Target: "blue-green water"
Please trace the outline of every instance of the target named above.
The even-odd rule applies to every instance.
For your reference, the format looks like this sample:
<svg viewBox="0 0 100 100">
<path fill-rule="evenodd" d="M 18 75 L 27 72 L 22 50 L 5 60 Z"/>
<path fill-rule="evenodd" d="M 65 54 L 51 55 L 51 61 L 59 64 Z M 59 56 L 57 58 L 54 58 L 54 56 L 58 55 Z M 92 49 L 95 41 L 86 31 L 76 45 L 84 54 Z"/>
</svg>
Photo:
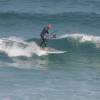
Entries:
<svg viewBox="0 0 100 100">
<path fill-rule="evenodd" d="M 100 23 L 100 0 L 0 0 L 0 100 L 99 100 L 100 98 L 100 34 L 100 27 L 99 29 Z M 61 50 L 68 51 L 63 54 L 58 54 L 42 55 L 40 56 L 39 48 L 38 44 L 40 43 L 40 33 L 43 27 L 50 22 L 53 26 L 53 29 L 50 30 L 50 32 L 56 31 L 58 39 L 50 39 L 47 43 L 49 47 L 55 48 Z"/>
</svg>

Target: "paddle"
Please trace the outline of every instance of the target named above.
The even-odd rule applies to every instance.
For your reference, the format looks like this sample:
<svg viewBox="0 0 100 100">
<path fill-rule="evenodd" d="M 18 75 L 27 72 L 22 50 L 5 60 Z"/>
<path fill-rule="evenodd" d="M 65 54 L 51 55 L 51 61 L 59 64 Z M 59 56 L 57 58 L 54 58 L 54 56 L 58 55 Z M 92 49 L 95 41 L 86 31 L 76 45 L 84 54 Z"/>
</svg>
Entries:
<svg viewBox="0 0 100 100">
<path fill-rule="evenodd" d="M 56 38 L 56 34 L 52 34 L 58 31 L 56 30 L 50 33 L 50 34 L 46 36 L 47 39 Z"/>
<path fill-rule="evenodd" d="M 51 33 L 50 34 L 50 35 L 47 35 L 46 38 L 45 44 L 47 44 L 48 40 L 49 39 L 56 38 L 56 34 L 52 34 L 58 31 L 56 30 Z M 53 36 L 50 36 L 51 34 Z"/>
</svg>

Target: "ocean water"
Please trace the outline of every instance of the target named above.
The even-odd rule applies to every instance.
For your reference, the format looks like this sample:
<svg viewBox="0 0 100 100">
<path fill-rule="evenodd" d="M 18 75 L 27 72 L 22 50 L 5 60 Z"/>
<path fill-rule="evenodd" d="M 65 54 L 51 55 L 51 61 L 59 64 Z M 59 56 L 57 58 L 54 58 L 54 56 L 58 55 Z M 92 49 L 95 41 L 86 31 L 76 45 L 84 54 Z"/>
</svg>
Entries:
<svg viewBox="0 0 100 100">
<path fill-rule="evenodd" d="M 100 0 L 0 0 L 0 100 L 100 100 Z M 43 27 L 49 23 L 52 23 L 53 27 L 50 32 L 56 31 L 57 39 L 49 39 L 47 43 L 48 47 L 51 47 L 59 50 L 63 50 L 68 52 L 61 54 L 48 54 L 44 52 L 39 49 L 40 37 L 40 33 Z"/>
</svg>

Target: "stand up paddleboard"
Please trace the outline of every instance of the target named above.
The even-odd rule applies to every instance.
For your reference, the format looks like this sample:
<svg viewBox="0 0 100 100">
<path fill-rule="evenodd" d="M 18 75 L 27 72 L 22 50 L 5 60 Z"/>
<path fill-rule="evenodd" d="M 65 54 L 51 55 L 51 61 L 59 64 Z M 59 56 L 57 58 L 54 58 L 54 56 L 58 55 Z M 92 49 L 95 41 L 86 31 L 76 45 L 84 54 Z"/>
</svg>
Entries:
<svg viewBox="0 0 100 100">
<path fill-rule="evenodd" d="M 49 54 L 57 54 L 66 53 L 67 51 L 58 50 L 53 48 L 47 47 L 43 48 L 40 48 L 41 50 Z"/>
</svg>

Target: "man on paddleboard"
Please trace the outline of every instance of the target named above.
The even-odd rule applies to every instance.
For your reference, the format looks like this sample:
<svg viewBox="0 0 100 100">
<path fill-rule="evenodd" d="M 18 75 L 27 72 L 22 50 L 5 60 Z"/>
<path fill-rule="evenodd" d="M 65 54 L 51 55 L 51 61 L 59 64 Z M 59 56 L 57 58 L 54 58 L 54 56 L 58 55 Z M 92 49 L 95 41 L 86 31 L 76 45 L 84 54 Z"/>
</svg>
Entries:
<svg viewBox="0 0 100 100">
<path fill-rule="evenodd" d="M 46 47 L 46 43 L 47 39 L 46 40 L 46 35 L 49 34 L 49 29 L 53 28 L 52 27 L 52 26 L 53 25 L 49 24 L 45 27 L 44 27 L 40 35 L 41 36 L 41 40 L 40 47 L 44 47 L 42 46 Z"/>
</svg>

